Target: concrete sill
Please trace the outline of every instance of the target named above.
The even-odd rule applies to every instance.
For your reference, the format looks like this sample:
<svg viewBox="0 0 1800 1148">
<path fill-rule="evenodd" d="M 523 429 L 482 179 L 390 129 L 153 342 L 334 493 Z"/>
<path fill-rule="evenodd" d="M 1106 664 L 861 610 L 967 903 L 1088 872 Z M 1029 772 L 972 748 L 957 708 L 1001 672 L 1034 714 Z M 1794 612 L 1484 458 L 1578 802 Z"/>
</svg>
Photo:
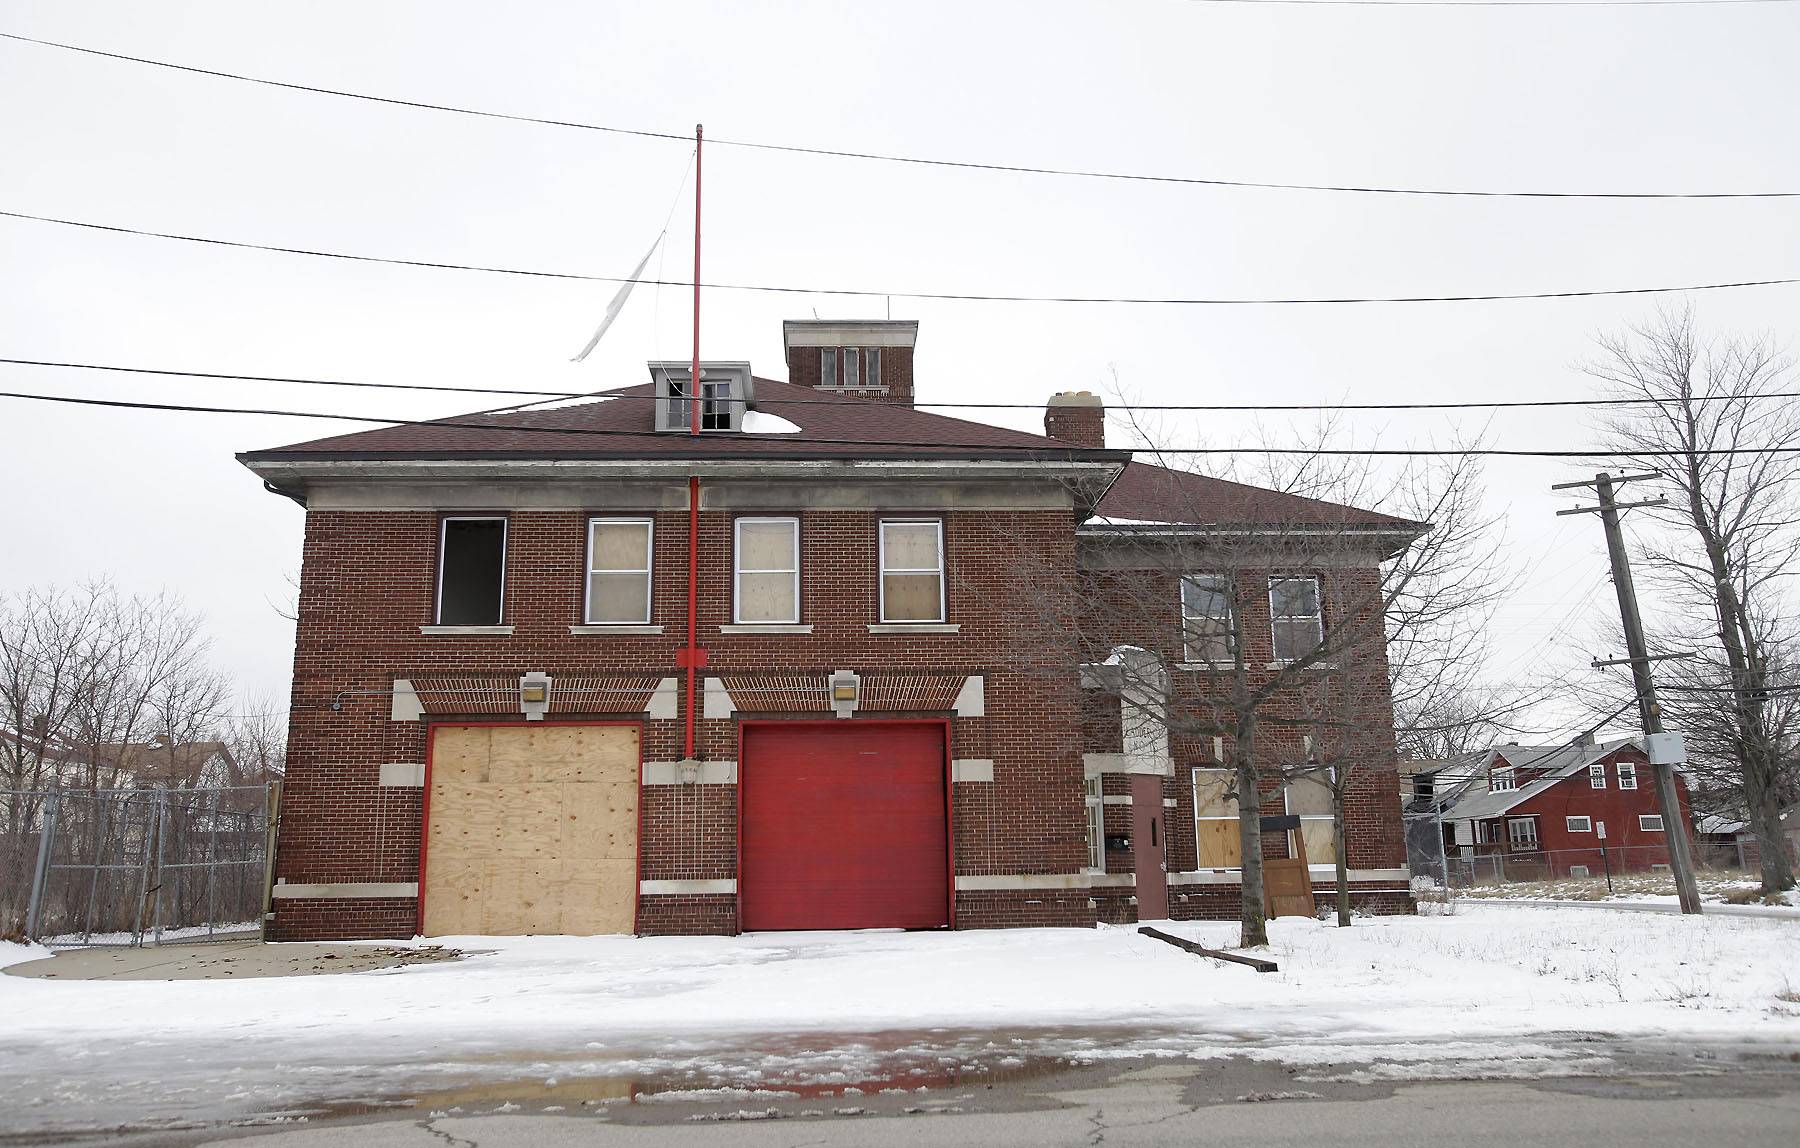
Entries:
<svg viewBox="0 0 1800 1148">
<path fill-rule="evenodd" d="M 782 635 L 810 635 L 814 628 L 812 624 L 729 624 L 719 626 L 720 634 L 759 634 Z"/>
<path fill-rule="evenodd" d="M 1226 672 L 1234 669 L 1234 663 L 1228 662 L 1182 662 L 1177 664 L 1177 669 L 1185 671 L 1210 672 Z"/>
<path fill-rule="evenodd" d="M 868 633 L 875 634 L 955 634 L 960 632 L 960 624 L 938 623 L 879 623 L 867 625 Z"/>
<path fill-rule="evenodd" d="M 1298 671 L 1303 673 L 1336 671 L 1339 667 L 1336 662 L 1323 661 L 1308 666 Z M 1294 663 L 1282 661 L 1271 661 L 1264 666 L 1265 671 L 1279 671 L 1293 668 Z"/>
<path fill-rule="evenodd" d="M 640 635 L 653 636 L 663 634 L 664 628 L 659 625 L 627 624 L 581 624 L 568 626 L 570 634 L 576 636 Z"/>
<path fill-rule="evenodd" d="M 420 634 L 428 636 L 512 636 L 515 627 L 509 625 L 481 626 L 424 625 L 419 627 Z"/>
</svg>

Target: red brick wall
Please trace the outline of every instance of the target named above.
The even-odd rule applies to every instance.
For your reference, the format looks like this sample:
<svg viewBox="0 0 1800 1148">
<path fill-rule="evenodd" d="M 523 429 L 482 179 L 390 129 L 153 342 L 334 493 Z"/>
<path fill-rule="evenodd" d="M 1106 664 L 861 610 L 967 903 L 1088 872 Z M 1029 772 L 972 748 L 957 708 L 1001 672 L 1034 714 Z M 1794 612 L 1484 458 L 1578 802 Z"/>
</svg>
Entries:
<svg viewBox="0 0 1800 1148">
<path fill-rule="evenodd" d="M 571 636 L 567 627 L 581 622 L 587 515 L 577 511 L 527 511 L 510 514 L 506 567 L 505 637 L 423 637 L 418 628 L 433 621 L 438 513 L 313 511 L 307 521 L 296 645 L 293 716 L 275 875 L 290 882 L 404 882 L 418 879 L 422 791 L 377 785 L 382 762 L 424 762 L 428 723 L 390 721 L 392 679 L 470 675 L 515 678 L 522 673 L 675 676 L 674 655 L 685 634 L 686 511 L 656 513 L 653 614 L 662 636 Z M 952 755 L 994 759 L 994 782 L 956 785 L 953 839 L 958 874 L 1070 873 L 1079 870 L 1085 858 L 1077 683 L 1009 668 L 1009 657 L 1024 643 L 1019 612 L 1009 605 L 1021 553 L 1065 568 L 1073 562 L 1072 518 L 1067 511 L 945 513 L 948 619 L 962 627 L 958 634 L 869 634 L 876 617 L 877 513 L 802 511 L 802 621 L 815 626 L 811 635 L 722 635 L 717 628 L 731 621 L 731 514 L 701 514 L 699 641 L 710 650 L 709 676 L 804 674 L 822 681 L 833 669 L 936 675 L 948 680 L 984 673 L 987 715 L 953 720 Z M 736 791 L 733 786 L 644 786 L 640 878 L 647 880 L 735 878 Z M 278 902 L 273 937 L 393 935 L 407 913 L 345 901 Z M 1064 923 L 1089 912 L 1021 891 L 957 899 L 960 924 Z M 645 931 L 728 931 L 736 927 L 730 897 L 642 897 L 639 922 Z M 702 720 L 697 755 L 704 760 L 737 760 L 736 721 Z M 645 720 L 643 758 L 666 762 L 682 756 L 680 721 Z"/>
<path fill-rule="evenodd" d="M 870 391 L 857 391 L 859 398 L 908 406 L 914 404 L 914 347 L 881 347 L 878 385 L 888 388 L 886 394 Z M 820 347 L 792 347 L 788 353 L 789 382 L 798 386 L 817 387 L 821 385 L 821 368 Z M 772 414 L 784 414 L 778 405 L 767 408 Z"/>
</svg>

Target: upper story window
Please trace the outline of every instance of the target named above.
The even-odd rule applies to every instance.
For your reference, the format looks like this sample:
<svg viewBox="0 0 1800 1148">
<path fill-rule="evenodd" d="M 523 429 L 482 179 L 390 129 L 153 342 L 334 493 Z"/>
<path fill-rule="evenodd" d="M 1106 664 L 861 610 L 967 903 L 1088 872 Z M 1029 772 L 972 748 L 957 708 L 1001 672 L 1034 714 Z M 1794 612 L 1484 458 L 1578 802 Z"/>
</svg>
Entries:
<svg viewBox="0 0 1800 1148">
<path fill-rule="evenodd" d="M 446 517 L 441 521 L 436 623 L 447 626 L 490 626 L 502 623 L 507 520 L 502 517 Z"/>
<path fill-rule="evenodd" d="M 1617 764 L 1618 778 L 1618 786 L 1620 790 L 1636 790 L 1638 786 L 1637 772 L 1635 763 L 1622 761 Z"/>
<path fill-rule="evenodd" d="M 1509 765 L 1494 766 L 1490 771 L 1489 780 L 1490 793 L 1517 790 L 1517 782 L 1515 768 Z"/>
<path fill-rule="evenodd" d="M 738 623 L 797 624 L 799 620 L 799 519 L 788 518 L 738 518 L 735 524 L 734 551 L 734 621 Z"/>
<path fill-rule="evenodd" d="M 1638 818 L 1639 830 L 1645 832 L 1659 833 L 1664 831 L 1664 822 L 1661 814 L 1639 814 Z"/>
<path fill-rule="evenodd" d="M 880 581 L 880 617 L 883 622 L 941 622 L 945 621 L 944 562 L 942 524 L 941 520 L 883 520 L 880 524 L 879 549 Z"/>
<path fill-rule="evenodd" d="M 820 387 L 831 389 L 867 389 L 881 387 L 881 349 L 877 347 L 820 347 Z"/>
<path fill-rule="evenodd" d="M 1596 790 L 1604 790 L 1607 786 L 1605 763 L 1591 763 L 1588 771 L 1590 788 Z"/>
<path fill-rule="evenodd" d="M 651 612 L 651 566 L 653 523 L 649 518 L 596 518 L 589 521 L 588 563 L 585 622 L 595 625 L 648 624 Z"/>
<path fill-rule="evenodd" d="M 1234 623 L 1229 579 L 1216 575 L 1188 575 L 1181 580 L 1181 598 L 1184 644 L 1183 660 L 1192 663 L 1227 663 L 1232 660 Z"/>
<path fill-rule="evenodd" d="M 1322 615 L 1320 585 L 1317 577 L 1271 578 L 1269 588 L 1273 652 L 1277 662 L 1296 661 L 1314 652 L 1322 642 Z"/>
</svg>

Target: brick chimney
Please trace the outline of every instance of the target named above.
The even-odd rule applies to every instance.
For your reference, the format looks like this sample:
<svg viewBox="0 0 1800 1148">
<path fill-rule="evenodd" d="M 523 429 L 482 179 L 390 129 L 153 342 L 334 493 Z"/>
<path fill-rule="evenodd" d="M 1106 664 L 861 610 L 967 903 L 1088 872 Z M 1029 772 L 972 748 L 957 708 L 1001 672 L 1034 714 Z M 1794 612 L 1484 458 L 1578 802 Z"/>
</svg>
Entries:
<svg viewBox="0 0 1800 1148">
<path fill-rule="evenodd" d="M 1044 423 L 1046 435 L 1079 447 L 1099 449 L 1105 447 L 1104 407 L 1102 398 L 1084 390 L 1072 392 L 1066 391 L 1053 395 L 1046 406 Z"/>
<path fill-rule="evenodd" d="M 910 407 L 914 401 L 913 359 L 918 327 L 917 320 L 789 320 L 782 323 L 790 383 L 827 392 Z"/>
</svg>

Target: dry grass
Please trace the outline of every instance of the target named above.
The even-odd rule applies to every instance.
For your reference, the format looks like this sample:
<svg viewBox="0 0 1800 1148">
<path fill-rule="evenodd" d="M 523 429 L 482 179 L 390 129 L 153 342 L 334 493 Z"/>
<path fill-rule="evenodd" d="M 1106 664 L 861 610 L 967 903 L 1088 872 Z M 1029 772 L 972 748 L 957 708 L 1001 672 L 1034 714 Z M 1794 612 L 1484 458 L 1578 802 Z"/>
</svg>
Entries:
<svg viewBox="0 0 1800 1148">
<path fill-rule="evenodd" d="M 1615 897 L 1674 895 L 1676 891 L 1670 873 L 1639 873 L 1614 875 L 1610 893 L 1605 876 L 1480 884 L 1458 890 L 1458 895 L 1474 899 L 1538 899 L 1600 901 Z M 1762 898 L 1756 881 L 1741 874 L 1703 871 L 1697 877 L 1703 897 L 1741 905 L 1754 901 L 1776 904 L 1784 902 Z"/>
</svg>

